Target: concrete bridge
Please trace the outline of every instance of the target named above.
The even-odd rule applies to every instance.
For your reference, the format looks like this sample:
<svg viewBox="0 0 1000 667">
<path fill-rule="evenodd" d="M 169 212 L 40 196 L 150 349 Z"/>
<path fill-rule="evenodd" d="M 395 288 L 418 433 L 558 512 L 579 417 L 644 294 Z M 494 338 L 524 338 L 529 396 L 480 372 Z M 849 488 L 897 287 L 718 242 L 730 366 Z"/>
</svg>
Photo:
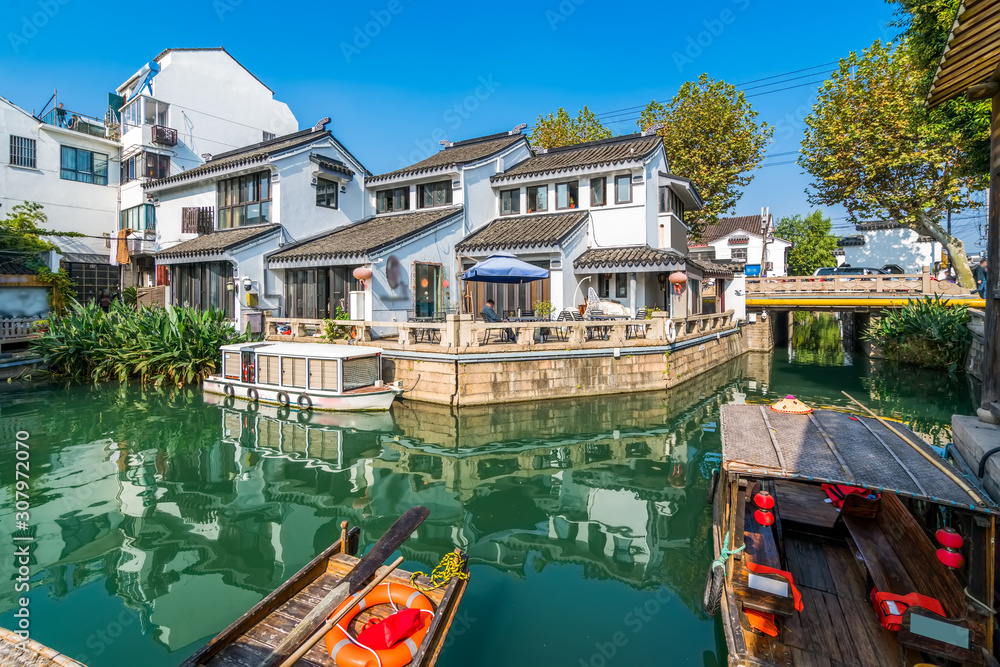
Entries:
<svg viewBox="0 0 1000 667">
<path fill-rule="evenodd" d="M 746 304 L 748 314 L 767 310 L 782 311 L 800 310 L 805 311 L 867 312 L 873 310 L 900 308 L 912 299 L 938 295 L 944 300 L 963 303 L 973 308 L 983 308 L 986 302 L 973 292 L 954 283 L 933 280 L 929 272 L 915 274 L 816 276 L 746 277 Z"/>
</svg>

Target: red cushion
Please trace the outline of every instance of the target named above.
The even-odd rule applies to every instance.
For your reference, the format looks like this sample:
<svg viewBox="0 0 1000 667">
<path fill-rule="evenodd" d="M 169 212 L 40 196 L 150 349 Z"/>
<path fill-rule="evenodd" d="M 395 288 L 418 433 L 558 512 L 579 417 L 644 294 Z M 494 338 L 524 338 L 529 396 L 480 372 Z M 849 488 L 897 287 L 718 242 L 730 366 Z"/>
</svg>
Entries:
<svg viewBox="0 0 1000 667">
<path fill-rule="evenodd" d="M 403 609 L 391 615 L 380 622 L 368 625 L 362 630 L 357 639 L 360 644 L 377 651 L 391 648 L 416 632 L 422 627 L 421 611 L 414 609 Z"/>
</svg>

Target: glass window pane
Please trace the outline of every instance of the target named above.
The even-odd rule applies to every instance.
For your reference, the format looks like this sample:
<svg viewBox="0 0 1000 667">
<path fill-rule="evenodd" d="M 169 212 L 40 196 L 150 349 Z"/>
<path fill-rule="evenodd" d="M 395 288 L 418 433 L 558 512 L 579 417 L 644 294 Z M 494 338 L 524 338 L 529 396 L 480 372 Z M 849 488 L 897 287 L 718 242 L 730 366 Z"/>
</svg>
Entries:
<svg viewBox="0 0 1000 667">
<path fill-rule="evenodd" d="M 61 178 L 69 180 L 76 180 L 76 149 L 63 146 L 61 149 Z"/>
<path fill-rule="evenodd" d="M 94 154 L 94 182 L 101 185 L 107 185 L 108 181 L 108 156 L 101 154 Z"/>
<path fill-rule="evenodd" d="M 260 204 L 255 203 L 247 205 L 246 210 L 246 225 L 256 225 L 260 223 Z"/>
<path fill-rule="evenodd" d="M 270 202 L 264 202 L 260 204 L 260 224 L 268 224 L 271 222 L 270 213 Z"/>
<path fill-rule="evenodd" d="M 270 174 L 266 172 L 259 175 L 259 191 L 261 200 L 270 200 Z"/>
<path fill-rule="evenodd" d="M 240 227 L 246 225 L 246 211 L 244 206 L 239 206 L 231 209 L 232 213 L 231 224 L 232 227 Z"/>
</svg>

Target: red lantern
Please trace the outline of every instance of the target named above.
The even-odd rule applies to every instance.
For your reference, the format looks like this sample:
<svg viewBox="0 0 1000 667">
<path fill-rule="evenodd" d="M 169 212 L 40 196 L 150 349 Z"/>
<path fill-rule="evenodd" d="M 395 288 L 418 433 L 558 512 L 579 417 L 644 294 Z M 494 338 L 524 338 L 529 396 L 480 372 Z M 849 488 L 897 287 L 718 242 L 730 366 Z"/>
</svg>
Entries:
<svg viewBox="0 0 1000 667">
<path fill-rule="evenodd" d="M 669 281 L 673 284 L 683 284 L 687 282 L 687 277 L 685 273 L 681 272 L 674 272 L 669 275 Z"/>
<path fill-rule="evenodd" d="M 774 498 L 766 490 L 762 490 L 753 497 L 754 503 L 759 509 L 754 512 L 754 518 L 761 526 L 772 526 L 775 522 L 775 518 L 773 514 L 770 510 L 775 506 Z"/>
<path fill-rule="evenodd" d="M 443 280 L 442 283 L 442 287 L 446 289 L 449 287 L 449 281 L 447 280 Z"/>
<path fill-rule="evenodd" d="M 373 274 L 370 267 L 358 267 L 353 270 L 353 277 L 358 280 L 363 281 L 370 280 Z"/>
<path fill-rule="evenodd" d="M 965 563 L 964 557 L 959 551 L 962 547 L 964 543 L 962 536 L 955 530 L 950 527 L 945 527 L 938 530 L 935 535 L 937 540 L 943 547 L 937 550 L 937 557 L 939 561 L 947 567 L 955 569 L 963 567 Z"/>
</svg>

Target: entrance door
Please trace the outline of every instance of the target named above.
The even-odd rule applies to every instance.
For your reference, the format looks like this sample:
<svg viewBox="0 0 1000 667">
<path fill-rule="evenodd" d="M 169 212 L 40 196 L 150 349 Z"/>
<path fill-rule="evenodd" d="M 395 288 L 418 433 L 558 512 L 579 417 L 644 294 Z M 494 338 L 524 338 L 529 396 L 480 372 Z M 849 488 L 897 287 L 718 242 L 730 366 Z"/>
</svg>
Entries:
<svg viewBox="0 0 1000 667">
<path fill-rule="evenodd" d="M 253 350 L 242 350 L 242 382 L 255 383 L 256 381 L 255 354 Z"/>
<path fill-rule="evenodd" d="M 431 317 L 438 313 L 443 313 L 444 309 L 443 298 L 443 291 L 441 287 L 441 277 L 442 269 L 441 265 L 433 264 L 415 263 L 414 268 L 415 277 L 414 292 L 414 317 Z"/>
</svg>

